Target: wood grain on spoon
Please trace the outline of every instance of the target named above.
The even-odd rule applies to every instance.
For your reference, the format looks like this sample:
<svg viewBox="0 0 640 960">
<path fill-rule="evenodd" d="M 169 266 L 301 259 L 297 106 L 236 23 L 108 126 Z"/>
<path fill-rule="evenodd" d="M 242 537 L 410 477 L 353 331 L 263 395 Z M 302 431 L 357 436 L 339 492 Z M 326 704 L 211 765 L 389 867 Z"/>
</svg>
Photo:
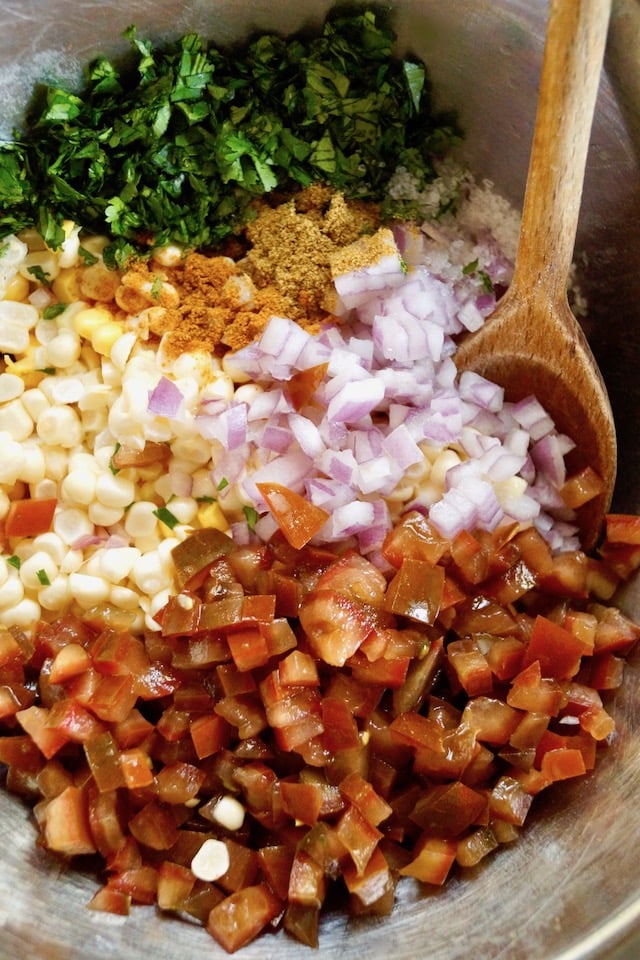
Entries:
<svg viewBox="0 0 640 960">
<path fill-rule="evenodd" d="M 613 492 L 617 459 L 615 427 L 606 389 L 591 350 L 567 302 L 567 283 L 574 247 L 590 134 L 605 48 L 611 0 L 551 0 L 537 112 L 513 282 L 484 328 L 462 340 L 455 359 L 459 369 L 472 369 L 505 387 L 506 398 L 517 400 L 534 393 L 556 422 L 558 429 L 572 437 L 578 447 L 567 457 L 570 472 L 589 464 L 603 479 L 604 491 L 578 511 L 583 545 L 588 549 L 595 543 Z"/>
</svg>

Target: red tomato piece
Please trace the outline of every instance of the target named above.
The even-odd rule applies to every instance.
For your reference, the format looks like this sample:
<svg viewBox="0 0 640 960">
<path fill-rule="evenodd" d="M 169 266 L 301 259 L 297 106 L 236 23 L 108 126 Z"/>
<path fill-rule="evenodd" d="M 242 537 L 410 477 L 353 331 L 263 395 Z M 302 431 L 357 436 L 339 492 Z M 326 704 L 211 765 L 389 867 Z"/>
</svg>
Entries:
<svg viewBox="0 0 640 960">
<path fill-rule="evenodd" d="M 328 363 L 326 362 L 295 372 L 287 382 L 284 388 L 284 394 L 294 408 L 298 411 L 309 404 L 325 376 L 328 369 Z"/>
<path fill-rule="evenodd" d="M 230 953 L 234 952 L 251 941 L 282 912 L 282 903 L 266 883 L 262 882 L 235 892 L 215 906 L 209 914 L 206 925 L 208 931 L 225 950 Z"/>
<path fill-rule="evenodd" d="M 314 504 L 301 495 L 280 484 L 263 482 L 256 485 L 259 490 L 286 539 L 292 547 L 299 549 L 306 545 L 320 530 L 330 516 L 328 512 Z"/>
<path fill-rule="evenodd" d="M 400 875 L 413 877 L 425 883 L 441 886 L 445 881 L 456 857 L 457 845 L 455 841 L 431 837 L 427 837 L 417 845 L 415 858 L 399 870 Z"/>
<path fill-rule="evenodd" d="M 115 915 L 128 916 L 130 912 L 131 902 L 131 896 L 123 891 L 115 889 L 108 884 L 98 890 L 88 904 L 88 908 L 97 911 L 111 913 Z"/>
<path fill-rule="evenodd" d="M 96 848 L 90 829 L 86 791 L 76 786 L 69 786 L 62 793 L 48 801 L 44 823 L 44 842 L 48 849 L 68 856 L 96 853 Z"/>
<path fill-rule="evenodd" d="M 157 875 L 157 905 L 162 910 L 179 911 L 185 909 L 185 903 L 194 888 L 196 879 L 191 870 L 184 866 L 165 859 L 160 865 Z"/>
<path fill-rule="evenodd" d="M 427 833 L 441 838 L 452 839 L 459 836 L 462 832 L 473 824 L 478 824 L 487 807 L 487 796 L 458 781 L 448 784 L 436 785 L 426 790 L 420 798 L 409 815 L 411 820 Z"/>
<path fill-rule="evenodd" d="M 579 670 L 582 656 L 589 652 L 584 643 L 568 630 L 539 614 L 535 620 L 530 639 L 523 658 L 523 667 L 525 668 L 537 660 L 540 664 L 541 676 L 560 680 L 572 678 Z"/>
<path fill-rule="evenodd" d="M 567 779 L 585 774 L 586 768 L 582 750 L 564 747 L 547 751 L 542 758 L 541 772 L 550 782 Z"/>
<path fill-rule="evenodd" d="M 388 585 L 384 600 L 384 609 L 396 615 L 403 616 L 422 624 L 434 624 L 441 608 L 444 589 L 445 573 L 443 567 L 433 565 L 427 561 L 405 558 L 399 570 Z"/>
<path fill-rule="evenodd" d="M 40 534 L 50 531 L 57 503 L 57 498 L 45 498 L 41 499 L 24 499 L 11 501 L 5 521 L 5 534 L 8 538 L 21 537 L 34 537 Z"/>
<path fill-rule="evenodd" d="M 622 544 L 635 546 L 640 545 L 640 516 L 623 514 L 609 514 L 605 517 L 606 529 L 606 538 L 609 544 Z"/>
<path fill-rule="evenodd" d="M 428 561 L 434 565 L 438 563 L 449 550 L 449 544 L 447 540 L 437 533 L 423 514 L 416 511 L 411 511 L 386 535 L 382 549 L 382 553 L 385 559 L 393 566 L 399 569 L 404 559 L 409 558 Z"/>
</svg>

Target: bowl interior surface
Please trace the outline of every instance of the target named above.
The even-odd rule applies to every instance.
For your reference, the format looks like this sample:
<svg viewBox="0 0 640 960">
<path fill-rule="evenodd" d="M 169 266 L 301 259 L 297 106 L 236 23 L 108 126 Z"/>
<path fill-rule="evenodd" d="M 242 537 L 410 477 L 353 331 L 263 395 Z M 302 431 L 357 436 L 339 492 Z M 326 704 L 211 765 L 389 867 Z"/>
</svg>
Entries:
<svg viewBox="0 0 640 960">
<path fill-rule="evenodd" d="M 616 738 L 592 776 L 557 790 L 553 798 L 539 797 L 537 812 L 517 843 L 502 849 L 479 868 L 431 893 L 404 882 L 391 919 L 356 921 L 330 913 L 321 928 L 320 953 L 326 957 L 453 960 L 476 956 L 494 960 L 570 960 L 604 956 L 640 931 L 640 863 L 635 842 L 640 833 L 640 708 L 635 694 L 640 678 L 640 660 L 630 662 L 623 688 L 615 695 Z M 640 336 L 640 75 L 640 28 L 639 0 L 621 0 L 614 10 L 608 55 L 595 118 L 576 249 L 579 282 L 590 306 L 585 328 L 608 385 L 619 436 L 619 470 L 614 509 L 627 512 L 640 510 L 640 441 L 636 427 L 640 416 L 639 340 Z M 400 54 L 409 49 L 427 60 L 438 107 L 458 109 L 465 136 L 464 152 L 477 178 L 488 177 L 511 202 L 521 203 L 534 116 L 547 4 L 539 0 L 399 0 L 392 9 Z M 290 32 L 318 25 L 330 4 L 315 0 L 306 3 L 223 0 L 97 2 L 85 0 L 1 0 L 0 13 L 0 135 L 9 136 L 37 79 L 77 83 L 84 64 L 99 52 L 114 56 L 128 49 L 121 32 L 132 23 L 152 41 L 194 31 L 225 45 L 254 31 Z M 0 845 L 4 853 L 0 881 L 0 956 L 37 960 L 83 960 L 87 956 L 136 960 L 224 956 L 223 952 L 199 926 L 163 918 L 150 908 L 138 907 L 124 920 L 85 909 L 96 888 L 95 879 L 61 866 L 34 845 L 35 833 L 27 807 L 0 789 Z M 280 935 L 264 937 L 241 952 L 249 960 L 300 958 L 302 947 Z M 630 591 L 625 608 L 640 614 L 640 603 Z"/>
</svg>

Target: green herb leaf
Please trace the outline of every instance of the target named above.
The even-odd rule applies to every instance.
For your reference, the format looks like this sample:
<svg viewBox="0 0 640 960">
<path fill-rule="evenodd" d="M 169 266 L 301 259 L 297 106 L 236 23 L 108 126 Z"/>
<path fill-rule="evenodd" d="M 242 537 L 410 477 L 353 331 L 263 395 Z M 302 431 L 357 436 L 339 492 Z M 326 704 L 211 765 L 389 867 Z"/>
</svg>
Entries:
<svg viewBox="0 0 640 960">
<path fill-rule="evenodd" d="M 218 492 L 220 492 L 225 489 L 229 484 L 229 480 L 228 482 L 227 478 L 223 477 L 219 482 L 216 488 Z"/>
<path fill-rule="evenodd" d="M 21 560 L 17 555 L 13 555 L 6 558 L 6 562 L 10 565 L 14 567 L 15 569 L 19 570 L 21 566 Z"/>
<path fill-rule="evenodd" d="M 27 272 L 33 275 L 34 278 L 45 286 L 50 286 L 52 281 L 50 277 L 43 269 L 40 265 L 36 265 L 27 267 Z"/>
<path fill-rule="evenodd" d="M 243 508 L 243 513 L 247 522 L 249 528 L 252 532 L 255 530 L 255 526 L 259 517 L 259 515 L 253 506 L 245 505 Z"/>
<path fill-rule="evenodd" d="M 160 507 L 153 511 L 152 512 L 157 518 L 168 527 L 173 530 L 179 522 L 177 517 L 165 507 Z"/>
<path fill-rule="evenodd" d="M 78 254 L 81 261 L 84 266 L 90 266 L 95 264 L 98 262 L 98 258 L 85 248 L 81 244 L 78 250 Z"/>
<path fill-rule="evenodd" d="M 43 319 L 48 320 L 54 320 L 65 311 L 67 305 L 64 303 L 56 303 L 45 307 L 42 313 Z"/>
<path fill-rule="evenodd" d="M 41 585 L 46 586 L 52 585 L 47 573 L 45 569 L 41 569 L 36 572 L 36 575 Z"/>
<path fill-rule="evenodd" d="M 429 180 L 435 176 L 434 163 L 458 137 L 455 122 L 432 112 L 426 67 L 414 58 L 402 60 L 394 54 L 395 36 L 379 11 L 347 13 L 338 8 L 327 17 L 319 35 L 283 38 L 260 35 L 238 50 L 211 46 L 195 33 L 159 47 L 138 36 L 134 26 L 125 31 L 135 60 L 131 70 L 100 56 L 89 67 L 84 88 L 78 93 L 47 85 L 22 139 L 0 146 L 0 237 L 35 224 L 53 250 L 65 240 L 61 222 L 67 218 L 112 240 L 102 255 L 108 268 L 120 267 L 151 240 L 158 245 L 172 241 L 189 248 L 217 247 L 251 217 L 255 198 L 278 189 L 324 181 L 350 197 L 382 201 L 389 178 L 399 164 Z"/>
</svg>

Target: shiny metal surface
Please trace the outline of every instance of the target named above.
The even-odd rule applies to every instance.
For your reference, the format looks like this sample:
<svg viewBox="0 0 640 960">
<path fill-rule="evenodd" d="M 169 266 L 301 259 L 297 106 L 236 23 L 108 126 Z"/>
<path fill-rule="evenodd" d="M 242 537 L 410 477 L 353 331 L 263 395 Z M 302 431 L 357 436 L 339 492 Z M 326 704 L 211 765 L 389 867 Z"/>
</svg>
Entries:
<svg viewBox="0 0 640 960">
<path fill-rule="evenodd" d="M 404 883 L 392 918 L 379 922 L 352 922 L 339 915 L 327 917 L 321 932 L 320 956 L 351 960 L 392 956 L 400 960 L 466 960 L 472 955 L 490 960 L 630 960 L 640 955 L 640 743 L 640 657 L 636 657 L 613 704 L 619 732 L 595 774 L 556 792 L 555 799 L 540 796 L 537 812 L 518 843 L 504 849 L 475 871 L 454 879 L 442 890 L 426 892 Z M 618 0 L 614 10 L 605 77 L 602 82 L 590 153 L 576 252 L 582 286 L 591 306 L 586 328 L 610 391 L 619 434 L 620 457 L 615 509 L 640 510 L 640 376 L 640 0 Z M 412 48 L 429 62 L 437 104 L 458 108 L 467 134 L 465 150 L 477 175 L 489 177 L 515 203 L 522 199 L 547 4 L 530 0 L 401 0 L 395 9 L 400 49 Z M 0 0 L 0 133 L 8 134 L 36 78 L 76 79 L 84 62 L 99 50 L 110 55 L 126 48 L 119 34 L 132 22 L 151 39 L 196 30 L 225 43 L 253 29 L 290 32 L 319 20 L 328 4 L 318 1 L 222 0 L 96 2 L 92 0 Z M 0 789 L 0 958 L 30 960 L 132 960 L 223 957 L 223 953 L 201 927 L 159 917 L 152 909 L 137 907 L 127 920 L 85 910 L 96 883 L 76 871 L 65 871 L 34 844 L 35 833 L 26 807 Z M 306 951 L 293 941 L 280 936 L 264 938 L 241 951 L 246 960 L 297 959 Z M 628 600 L 640 615 L 640 600 Z"/>
</svg>

